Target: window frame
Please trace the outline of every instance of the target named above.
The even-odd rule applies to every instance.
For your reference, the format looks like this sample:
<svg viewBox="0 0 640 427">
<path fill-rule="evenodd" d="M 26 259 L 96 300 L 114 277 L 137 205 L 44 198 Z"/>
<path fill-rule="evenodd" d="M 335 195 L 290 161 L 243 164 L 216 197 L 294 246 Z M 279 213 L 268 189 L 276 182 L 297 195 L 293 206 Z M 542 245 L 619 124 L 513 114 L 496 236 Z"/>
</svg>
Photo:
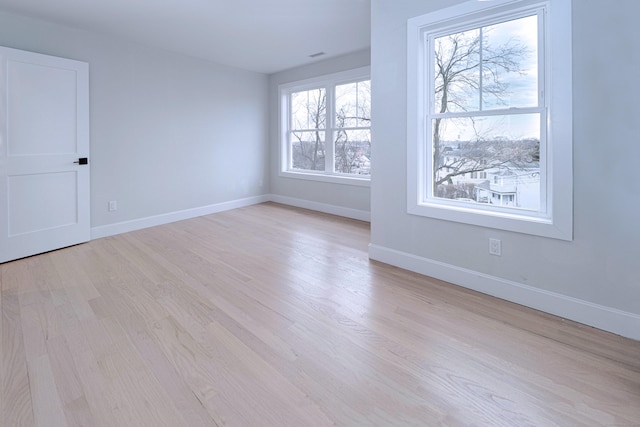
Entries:
<svg viewBox="0 0 640 427">
<path fill-rule="evenodd" d="M 409 19 L 407 25 L 407 208 L 409 214 L 564 240 L 573 239 L 572 106 L 571 27 L 571 0 L 494 0 L 490 2 L 471 1 Z M 429 135 L 432 126 L 426 121 L 432 117 L 430 98 L 434 80 L 430 48 L 426 34 L 443 34 L 456 32 L 463 28 L 487 26 L 501 19 L 533 13 L 540 10 L 544 20 L 543 49 L 539 48 L 539 58 L 543 74 L 538 76 L 539 94 L 545 114 L 541 119 L 540 149 L 541 189 L 547 194 L 538 212 L 502 208 L 494 209 L 491 205 L 475 204 L 427 196 L 427 186 L 433 174 L 431 139 Z"/>
<path fill-rule="evenodd" d="M 338 129 L 335 124 L 335 86 L 370 80 L 370 66 L 358 68 L 278 85 L 279 103 L 279 146 L 280 150 L 279 163 L 279 176 L 283 177 L 369 187 L 371 175 L 348 174 L 335 172 L 335 149 L 334 132 Z M 295 92 L 317 89 L 324 88 L 326 92 L 326 125 L 323 131 L 325 135 L 325 146 L 326 154 L 324 171 L 318 171 L 291 168 L 291 160 L 292 152 L 289 137 L 291 131 L 290 95 Z M 345 130 L 366 129 L 367 127 L 346 127 Z M 371 130 L 371 124 L 367 129 Z"/>
</svg>

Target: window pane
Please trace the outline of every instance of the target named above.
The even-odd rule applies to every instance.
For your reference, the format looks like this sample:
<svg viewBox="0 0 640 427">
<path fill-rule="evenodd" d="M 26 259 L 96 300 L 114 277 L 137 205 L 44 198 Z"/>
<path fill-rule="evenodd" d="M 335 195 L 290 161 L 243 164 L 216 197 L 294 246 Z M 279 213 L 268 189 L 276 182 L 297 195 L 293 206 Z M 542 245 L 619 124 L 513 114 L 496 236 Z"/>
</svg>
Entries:
<svg viewBox="0 0 640 427">
<path fill-rule="evenodd" d="M 291 93 L 291 127 L 296 130 L 313 129 L 324 129 L 326 126 L 326 92 L 324 88 L 320 88 L 305 91 L 295 92 Z"/>
<path fill-rule="evenodd" d="M 335 108 L 336 118 L 336 127 L 342 128 L 345 127 L 366 127 L 370 126 L 370 81 L 359 82 L 340 85 L 335 86 L 336 102 Z"/>
<path fill-rule="evenodd" d="M 433 160 L 434 164 L 433 177 L 433 196 L 439 198 L 456 199 L 471 203 L 481 203 L 539 211 L 540 205 L 540 114 L 523 114 L 467 118 L 434 119 L 432 123 L 433 129 Z"/>
<path fill-rule="evenodd" d="M 362 130 L 341 130 L 337 131 L 335 146 L 335 172 L 370 176 L 371 157 L 370 152 L 371 147 L 370 140 L 370 129 L 364 129 Z"/>
<path fill-rule="evenodd" d="M 435 113 L 478 111 L 500 108 L 519 107 L 534 107 L 538 105 L 538 54 L 537 50 L 538 36 L 537 14 L 527 17 L 466 31 L 454 33 L 434 39 L 434 62 L 435 70 L 434 103 Z"/>
<path fill-rule="evenodd" d="M 479 72 L 480 52 L 480 31 L 476 29 L 452 34 L 441 37 L 435 39 L 434 63 L 435 67 L 435 113 L 467 111 L 480 109 L 479 90 L 480 76 Z"/>
<path fill-rule="evenodd" d="M 358 82 L 358 127 L 371 127 L 371 84 L 370 80 Z"/>
<path fill-rule="evenodd" d="M 295 169 L 312 170 L 321 171 L 325 171 L 325 148 L 324 144 L 325 136 L 325 132 L 315 131 L 307 132 L 291 132 L 292 168 Z"/>
<path fill-rule="evenodd" d="M 538 105 L 538 55 L 537 48 L 538 28 L 537 15 L 509 21 L 483 28 L 483 73 L 482 88 L 483 110 L 514 107 L 534 107 Z"/>
</svg>

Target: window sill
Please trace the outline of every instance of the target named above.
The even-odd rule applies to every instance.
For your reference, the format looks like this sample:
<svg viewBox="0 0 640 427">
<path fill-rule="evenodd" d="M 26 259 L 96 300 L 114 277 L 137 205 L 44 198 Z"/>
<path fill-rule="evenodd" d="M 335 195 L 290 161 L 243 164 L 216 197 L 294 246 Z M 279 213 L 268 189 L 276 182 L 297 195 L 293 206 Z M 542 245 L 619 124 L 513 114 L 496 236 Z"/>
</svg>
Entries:
<svg viewBox="0 0 640 427">
<path fill-rule="evenodd" d="M 280 171 L 279 176 L 286 178 L 300 179 L 304 180 L 325 182 L 329 183 L 365 187 L 370 187 L 370 178 L 361 178 L 354 176 L 331 175 L 329 174 L 292 171 Z"/>
<path fill-rule="evenodd" d="M 472 206 L 461 206 L 426 202 L 408 206 L 408 213 L 414 215 L 484 227 L 562 240 L 571 241 L 573 237 L 571 221 L 563 223 L 559 221 L 553 222 L 550 218 L 530 215 L 525 212 L 521 214 L 499 211 L 476 209 Z"/>
</svg>

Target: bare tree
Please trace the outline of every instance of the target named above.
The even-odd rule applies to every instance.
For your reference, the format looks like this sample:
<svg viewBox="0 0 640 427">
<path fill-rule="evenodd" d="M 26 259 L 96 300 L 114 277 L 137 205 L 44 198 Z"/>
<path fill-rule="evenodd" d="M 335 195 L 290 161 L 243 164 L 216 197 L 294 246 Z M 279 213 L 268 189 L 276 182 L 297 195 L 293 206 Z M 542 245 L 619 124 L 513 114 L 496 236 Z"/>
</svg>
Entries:
<svg viewBox="0 0 640 427">
<path fill-rule="evenodd" d="M 300 92 L 299 94 L 307 98 L 302 102 L 292 102 L 295 106 L 292 116 L 296 118 L 295 129 L 300 129 L 300 131 L 295 131 L 291 134 L 298 141 L 293 146 L 293 161 L 294 167 L 310 170 L 324 170 L 325 155 L 324 140 L 324 135 L 326 124 L 326 92 L 322 89 Z"/>
<path fill-rule="evenodd" d="M 335 125 L 337 129 L 334 142 L 335 152 L 335 168 L 337 172 L 346 173 L 368 173 L 368 170 L 363 171 L 363 159 L 370 160 L 370 134 L 368 129 L 357 129 L 361 128 L 368 128 L 370 124 L 370 85 L 369 81 L 340 85 L 342 92 L 340 97 L 337 93 Z"/>
<path fill-rule="evenodd" d="M 346 173 L 362 173 L 363 164 L 370 159 L 370 152 L 371 148 L 369 131 L 361 131 L 357 132 L 344 130 L 339 123 L 344 119 L 339 115 L 337 116 L 338 128 L 336 132 L 335 147 L 335 155 L 336 161 L 335 168 L 337 172 Z M 361 118 L 361 120 L 370 121 L 370 118 Z"/>
<path fill-rule="evenodd" d="M 291 96 L 292 116 L 292 145 L 293 167 L 308 170 L 324 170 L 326 158 L 325 143 L 335 129 L 333 148 L 336 171 L 342 173 L 369 173 L 363 166 L 370 159 L 370 81 L 360 81 L 336 86 L 336 96 L 333 126 L 327 130 L 327 98 L 324 88 L 294 92 Z"/>
<path fill-rule="evenodd" d="M 435 39 L 435 82 L 434 91 L 437 113 L 477 111 L 483 103 L 489 100 L 495 105 L 503 105 L 507 96 L 511 95 L 509 84 L 503 77 L 508 73 L 524 74 L 522 63 L 532 52 L 529 47 L 515 38 L 511 38 L 504 42 L 494 46 L 487 39 L 488 31 L 483 28 L 477 30 L 455 33 Z M 433 136 L 434 194 L 452 193 L 450 191 L 438 190 L 438 186 L 444 184 L 451 185 L 455 176 L 485 171 L 489 169 L 514 167 L 519 168 L 531 167 L 531 163 L 539 158 L 539 141 L 529 139 L 509 140 L 498 136 L 489 129 L 480 129 L 477 125 L 477 118 L 472 115 L 467 117 L 447 119 L 437 118 L 433 121 Z M 456 120 L 464 123 L 465 130 L 474 132 L 473 137 L 463 143 L 455 144 L 451 141 L 442 141 L 446 124 L 453 124 Z"/>
</svg>

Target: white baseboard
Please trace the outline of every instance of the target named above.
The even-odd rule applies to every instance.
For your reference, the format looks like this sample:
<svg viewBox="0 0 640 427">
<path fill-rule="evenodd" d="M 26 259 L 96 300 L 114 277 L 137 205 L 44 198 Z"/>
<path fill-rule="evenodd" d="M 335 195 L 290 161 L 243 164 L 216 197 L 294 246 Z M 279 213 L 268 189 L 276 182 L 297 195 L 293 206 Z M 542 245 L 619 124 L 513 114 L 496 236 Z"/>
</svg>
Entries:
<svg viewBox="0 0 640 427">
<path fill-rule="evenodd" d="M 283 204 L 341 216 L 369 222 L 371 217 L 369 212 L 294 198 L 270 194 L 258 196 L 226 202 L 148 217 L 101 226 L 93 227 L 91 231 L 91 240 L 156 226 L 224 211 L 271 201 Z"/>
<path fill-rule="evenodd" d="M 344 217 L 367 222 L 370 222 L 370 212 L 366 211 L 343 207 L 295 198 L 272 194 L 270 197 L 270 201 L 287 205 L 303 208 Z"/>
<path fill-rule="evenodd" d="M 226 202 L 190 209 L 179 211 L 148 217 L 103 226 L 93 227 L 91 230 L 91 240 L 96 239 L 160 225 L 166 224 L 177 221 L 188 219 L 220 212 L 270 201 L 271 199 L 269 195 L 263 195 Z"/>
<path fill-rule="evenodd" d="M 506 300 L 613 333 L 636 340 L 640 340 L 640 315 L 596 304 L 586 301 L 470 270 L 377 245 L 371 244 L 369 248 L 369 255 L 371 259 L 395 266 Z"/>
</svg>

